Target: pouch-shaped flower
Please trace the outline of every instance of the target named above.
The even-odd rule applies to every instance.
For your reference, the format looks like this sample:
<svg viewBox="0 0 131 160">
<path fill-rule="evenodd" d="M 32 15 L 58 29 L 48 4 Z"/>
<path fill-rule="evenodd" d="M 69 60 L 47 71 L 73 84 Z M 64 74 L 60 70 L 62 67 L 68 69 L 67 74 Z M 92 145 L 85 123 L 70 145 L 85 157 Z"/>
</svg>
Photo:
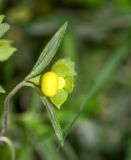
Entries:
<svg viewBox="0 0 131 160">
<path fill-rule="evenodd" d="M 62 59 L 58 61 L 52 66 L 51 71 L 46 73 L 42 76 L 41 85 L 41 89 L 44 95 L 50 97 L 51 102 L 58 108 L 60 109 L 61 105 L 65 102 L 68 96 L 68 94 L 72 92 L 74 85 L 74 77 L 76 74 L 74 68 L 74 62 L 73 62 L 68 58 L 64 59 Z"/>
</svg>

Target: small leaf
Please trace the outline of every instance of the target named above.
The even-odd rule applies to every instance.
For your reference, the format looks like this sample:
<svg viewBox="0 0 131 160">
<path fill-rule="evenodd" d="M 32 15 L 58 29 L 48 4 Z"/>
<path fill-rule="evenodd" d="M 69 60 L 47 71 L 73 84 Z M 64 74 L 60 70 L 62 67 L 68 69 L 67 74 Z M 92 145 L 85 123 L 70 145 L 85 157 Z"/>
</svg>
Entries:
<svg viewBox="0 0 131 160">
<path fill-rule="evenodd" d="M 76 73 L 74 69 L 74 64 L 75 66 L 74 62 L 71 61 L 70 58 L 64 58 L 66 59 L 62 59 L 56 62 L 52 67 L 52 71 L 57 73 L 59 76 L 64 77 L 68 76 L 72 76 L 76 75 Z"/>
<path fill-rule="evenodd" d="M 16 48 L 15 48 L 11 46 L 11 42 L 7 40 L 0 40 L 0 61 L 4 61 L 8 59 L 9 57 L 13 55 L 14 51 L 16 51 Z"/>
<path fill-rule="evenodd" d="M 6 93 L 6 92 L 2 86 L 0 84 L 0 93 L 4 93 L 2 94 Z"/>
<path fill-rule="evenodd" d="M 4 15 L 0 15 L 0 24 L 1 24 L 5 16 Z"/>
<path fill-rule="evenodd" d="M 40 85 L 41 81 L 41 75 L 34 77 L 28 80 L 30 82 L 38 86 Z"/>
<path fill-rule="evenodd" d="M 64 85 L 65 90 L 69 93 L 71 93 L 74 87 L 74 77 L 68 76 L 66 77 L 65 78 L 65 87 Z"/>
<path fill-rule="evenodd" d="M 1 37 L 9 30 L 10 26 L 6 23 L 2 23 L 1 25 L 0 23 L 0 37 Z"/>
<path fill-rule="evenodd" d="M 63 136 L 61 128 L 58 120 L 56 116 L 56 113 L 54 107 L 48 100 L 45 96 L 41 95 L 43 96 L 40 96 L 41 99 L 46 108 L 50 119 L 53 127 L 55 131 L 56 135 L 57 136 L 59 140 L 61 145 L 63 146 Z"/>
<path fill-rule="evenodd" d="M 63 89 L 60 89 L 55 96 L 51 97 L 50 98 L 51 102 L 59 109 L 60 109 L 61 105 L 65 102 L 68 97 L 68 93 Z"/>
<path fill-rule="evenodd" d="M 32 72 L 27 76 L 27 79 L 34 77 L 40 74 L 44 69 L 50 62 L 56 53 L 59 46 L 63 37 L 67 26 L 67 21 L 56 33 L 49 42 L 44 49 L 41 54 L 33 68 Z"/>
</svg>

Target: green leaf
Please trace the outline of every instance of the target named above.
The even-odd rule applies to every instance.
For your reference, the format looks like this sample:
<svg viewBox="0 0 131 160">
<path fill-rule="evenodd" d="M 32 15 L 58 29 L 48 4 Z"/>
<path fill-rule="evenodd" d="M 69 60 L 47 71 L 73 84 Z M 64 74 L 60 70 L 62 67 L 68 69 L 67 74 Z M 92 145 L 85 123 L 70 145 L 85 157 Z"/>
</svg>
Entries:
<svg viewBox="0 0 131 160">
<path fill-rule="evenodd" d="M 2 94 L 6 93 L 6 92 L 2 86 L 0 84 L 0 93 L 4 93 Z"/>
<path fill-rule="evenodd" d="M 51 102 L 58 108 L 60 109 L 61 105 L 65 102 L 68 97 L 68 93 L 63 89 L 60 89 L 55 96 L 51 97 L 50 98 Z"/>
<path fill-rule="evenodd" d="M 1 24 L 5 16 L 4 15 L 0 15 L 0 24 Z"/>
<path fill-rule="evenodd" d="M 0 61 L 4 61 L 8 59 L 9 57 L 13 55 L 14 51 L 16 51 L 16 48 L 15 48 L 11 46 L 11 42 L 7 40 L 0 40 Z"/>
<path fill-rule="evenodd" d="M 41 54 L 33 68 L 31 73 L 28 75 L 26 79 L 28 79 L 36 76 L 40 74 L 44 69 L 44 68 L 48 66 L 48 64 L 49 64 L 56 53 L 58 48 L 59 48 L 59 46 L 64 35 L 65 31 L 67 27 L 67 22 L 65 22 L 63 26 L 59 29 L 49 42 L 44 49 Z"/>
<path fill-rule="evenodd" d="M 66 77 L 65 78 L 65 86 L 64 87 L 67 92 L 70 93 L 73 91 L 74 85 L 74 77 L 68 76 Z"/>
<path fill-rule="evenodd" d="M 50 103 L 46 97 L 42 95 L 43 96 L 40 96 L 41 99 L 46 108 L 50 119 L 53 127 L 55 131 L 56 135 L 58 138 L 61 145 L 63 146 L 63 136 L 62 132 L 58 119 L 57 119 L 55 110 L 54 106 Z"/>
<path fill-rule="evenodd" d="M 0 23 L 0 38 L 9 30 L 10 26 L 6 23 L 2 23 L 1 25 Z"/>
<path fill-rule="evenodd" d="M 38 86 L 40 86 L 41 80 L 41 75 L 34 77 L 28 80 L 30 82 Z"/>
<path fill-rule="evenodd" d="M 58 61 L 53 65 L 51 70 L 58 74 L 59 76 L 64 77 L 68 76 L 72 76 L 76 75 L 76 73 L 74 67 L 75 66 L 74 62 L 71 61 L 70 58 L 64 58 L 66 59 L 62 59 Z"/>
</svg>

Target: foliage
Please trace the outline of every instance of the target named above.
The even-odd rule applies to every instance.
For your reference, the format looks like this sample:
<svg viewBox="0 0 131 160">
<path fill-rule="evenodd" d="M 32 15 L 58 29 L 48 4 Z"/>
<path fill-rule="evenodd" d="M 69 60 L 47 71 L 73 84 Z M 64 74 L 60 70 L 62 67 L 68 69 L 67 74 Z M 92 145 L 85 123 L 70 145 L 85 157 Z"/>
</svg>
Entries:
<svg viewBox="0 0 131 160">
<path fill-rule="evenodd" d="M 15 48 L 11 46 L 11 42 L 7 40 L 1 39 L 0 42 L 0 61 L 4 61 L 8 59 L 9 57 L 13 55 L 14 51 L 16 51 L 16 49 Z M 7 23 L 2 23 L 4 16 L 2 15 L 0 15 L 0 38 L 8 31 L 10 27 L 9 26 Z"/>
<path fill-rule="evenodd" d="M 12 54 L 13 56 L 14 51 L 16 51 L 16 49 L 15 48 L 11 46 L 11 42 L 7 40 L 1 39 L 0 40 L 0 61 L 4 61 L 8 59 Z M 0 39 L 9 29 L 9 25 L 6 23 L 2 23 L 2 22 L 4 18 L 4 16 L 2 15 L 0 15 Z M 5 91 L 1 85 L 0 86 L 0 93 L 5 93 Z"/>
<path fill-rule="evenodd" d="M 44 105 L 45 105 L 48 112 L 49 116 L 50 119 L 56 134 L 62 146 L 63 144 L 63 137 L 60 125 L 58 120 L 57 119 L 56 115 L 55 110 L 52 105 L 41 91 L 40 86 L 42 84 L 37 84 L 37 85 L 31 81 L 32 78 L 36 78 L 38 76 L 39 79 L 39 75 L 43 72 L 45 68 L 50 62 L 54 56 L 60 44 L 62 38 L 64 34 L 65 30 L 67 26 L 67 23 L 65 23 L 54 36 L 46 46 L 42 53 L 41 54 L 33 68 L 33 69 L 25 79 L 21 82 L 6 96 L 4 104 L 3 122 L 2 129 L 2 134 L 5 134 L 8 124 L 8 117 L 9 103 L 10 101 L 13 97 L 22 87 L 26 86 L 30 86 L 33 88 L 35 88 L 39 95 Z"/>
<path fill-rule="evenodd" d="M 5 93 L 5 91 L 1 85 L 0 86 L 0 93 Z"/>
</svg>

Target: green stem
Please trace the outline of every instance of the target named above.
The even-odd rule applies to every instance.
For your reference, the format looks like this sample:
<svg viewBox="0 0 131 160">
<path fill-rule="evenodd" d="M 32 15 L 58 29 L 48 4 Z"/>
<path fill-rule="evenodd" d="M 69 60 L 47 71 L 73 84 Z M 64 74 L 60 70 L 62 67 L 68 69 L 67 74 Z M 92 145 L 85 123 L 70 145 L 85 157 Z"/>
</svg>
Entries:
<svg viewBox="0 0 131 160">
<path fill-rule="evenodd" d="M 23 81 L 17 85 L 6 97 L 4 103 L 4 110 L 2 122 L 2 129 L 1 133 L 2 135 L 5 134 L 6 130 L 8 126 L 8 119 L 9 105 L 10 101 L 15 94 L 24 86 L 25 86 L 25 81 Z"/>
<path fill-rule="evenodd" d="M 12 143 L 9 139 L 10 138 L 4 137 L 6 136 L 1 136 L 0 139 L 0 143 L 4 143 L 7 144 L 10 150 L 11 154 L 11 160 L 15 160 L 15 152 L 14 147 Z"/>
</svg>

